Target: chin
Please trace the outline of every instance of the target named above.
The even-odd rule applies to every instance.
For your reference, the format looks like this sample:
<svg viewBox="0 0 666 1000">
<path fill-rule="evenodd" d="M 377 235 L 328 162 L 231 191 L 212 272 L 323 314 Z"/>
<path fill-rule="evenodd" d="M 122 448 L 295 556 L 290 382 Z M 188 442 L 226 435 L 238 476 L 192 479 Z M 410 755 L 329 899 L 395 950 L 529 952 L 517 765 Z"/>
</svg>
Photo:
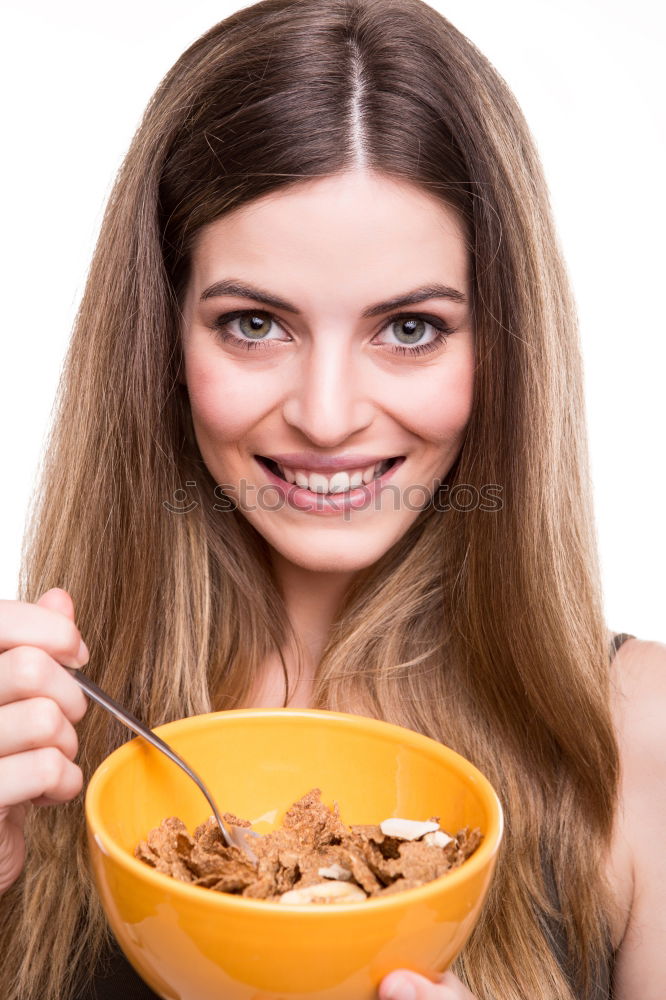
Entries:
<svg viewBox="0 0 666 1000">
<path fill-rule="evenodd" d="M 312 572 L 339 573 L 349 573 L 365 569 L 379 560 L 395 541 L 389 538 L 359 538 L 358 533 L 351 530 L 347 539 L 342 532 L 332 533 L 328 538 L 322 537 L 315 539 L 303 532 L 293 539 L 285 536 L 272 538 L 265 535 L 266 541 L 285 559 L 295 565 Z"/>
</svg>

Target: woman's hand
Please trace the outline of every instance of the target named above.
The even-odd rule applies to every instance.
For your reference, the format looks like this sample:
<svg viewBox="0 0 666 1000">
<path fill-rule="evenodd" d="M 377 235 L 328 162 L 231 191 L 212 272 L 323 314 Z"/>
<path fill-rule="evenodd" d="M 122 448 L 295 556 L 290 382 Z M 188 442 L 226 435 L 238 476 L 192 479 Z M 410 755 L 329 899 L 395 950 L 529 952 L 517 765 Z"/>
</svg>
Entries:
<svg viewBox="0 0 666 1000">
<path fill-rule="evenodd" d="M 81 791 L 83 780 L 81 769 L 73 762 L 78 750 L 78 741 L 74 726 L 84 715 L 88 702 L 78 684 L 61 665 L 81 667 L 88 661 L 89 655 L 74 621 L 74 609 L 70 595 L 59 587 L 42 594 L 36 604 L 0 599 L 0 767 L 0 895 L 16 880 L 23 866 L 25 851 L 23 829 L 26 812 L 30 804 L 50 805 L 71 800 Z"/>
<path fill-rule="evenodd" d="M 425 977 L 408 970 L 397 970 L 392 972 L 383 979 L 379 988 L 379 1000 L 477 1000 L 473 995 L 451 971 L 443 974 L 438 983 L 433 983 Z"/>
</svg>

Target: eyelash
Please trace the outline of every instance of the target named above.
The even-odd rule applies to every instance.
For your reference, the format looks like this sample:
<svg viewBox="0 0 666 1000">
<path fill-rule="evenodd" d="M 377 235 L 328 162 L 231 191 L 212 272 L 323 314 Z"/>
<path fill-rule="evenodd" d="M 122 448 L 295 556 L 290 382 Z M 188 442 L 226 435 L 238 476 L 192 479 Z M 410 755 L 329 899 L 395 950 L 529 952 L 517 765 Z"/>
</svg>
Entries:
<svg viewBox="0 0 666 1000">
<path fill-rule="evenodd" d="M 437 331 L 435 338 L 427 344 L 411 346 L 393 344 L 387 345 L 394 354 L 413 355 L 425 354 L 438 349 L 454 331 L 452 327 L 437 318 L 417 313 L 404 313 L 390 317 L 387 321 L 386 326 L 402 319 L 417 319 L 425 321 Z M 230 333 L 227 328 L 231 321 L 244 316 L 260 316 L 268 318 L 273 322 L 278 322 L 271 314 L 260 310 L 239 310 L 219 316 L 212 324 L 214 330 L 223 341 L 232 343 L 248 350 L 266 347 L 273 342 L 264 340 L 245 340 Z"/>
</svg>

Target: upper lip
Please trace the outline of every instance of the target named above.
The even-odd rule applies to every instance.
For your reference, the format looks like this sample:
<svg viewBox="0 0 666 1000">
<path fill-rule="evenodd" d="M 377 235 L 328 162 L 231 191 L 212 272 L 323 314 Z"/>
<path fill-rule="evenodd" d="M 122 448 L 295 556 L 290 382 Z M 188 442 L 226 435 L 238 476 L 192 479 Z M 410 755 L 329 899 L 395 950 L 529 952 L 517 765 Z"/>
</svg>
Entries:
<svg viewBox="0 0 666 1000">
<path fill-rule="evenodd" d="M 391 458 L 399 456 L 391 455 L 373 455 L 346 453 L 335 455 L 322 455 L 314 452 L 305 451 L 301 452 L 277 454 L 264 456 L 284 467 L 295 469 L 301 469 L 324 473 L 333 473 L 342 470 L 365 468 Z"/>
</svg>

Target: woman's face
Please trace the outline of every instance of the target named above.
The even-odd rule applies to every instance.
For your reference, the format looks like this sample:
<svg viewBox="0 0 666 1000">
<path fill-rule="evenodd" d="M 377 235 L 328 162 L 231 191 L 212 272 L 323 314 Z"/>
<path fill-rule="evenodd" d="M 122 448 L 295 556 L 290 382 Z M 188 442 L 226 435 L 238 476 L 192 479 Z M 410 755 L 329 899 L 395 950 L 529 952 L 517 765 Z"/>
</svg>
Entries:
<svg viewBox="0 0 666 1000">
<path fill-rule="evenodd" d="M 374 563 L 407 531 L 457 457 L 471 409 L 473 380 L 473 330 L 471 325 L 469 259 L 457 214 L 411 184 L 359 171 L 296 184 L 289 190 L 262 197 L 201 229 L 194 249 L 183 311 L 184 372 L 197 442 L 209 472 L 276 552 L 297 566 L 320 571 L 354 571 Z"/>
</svg>

